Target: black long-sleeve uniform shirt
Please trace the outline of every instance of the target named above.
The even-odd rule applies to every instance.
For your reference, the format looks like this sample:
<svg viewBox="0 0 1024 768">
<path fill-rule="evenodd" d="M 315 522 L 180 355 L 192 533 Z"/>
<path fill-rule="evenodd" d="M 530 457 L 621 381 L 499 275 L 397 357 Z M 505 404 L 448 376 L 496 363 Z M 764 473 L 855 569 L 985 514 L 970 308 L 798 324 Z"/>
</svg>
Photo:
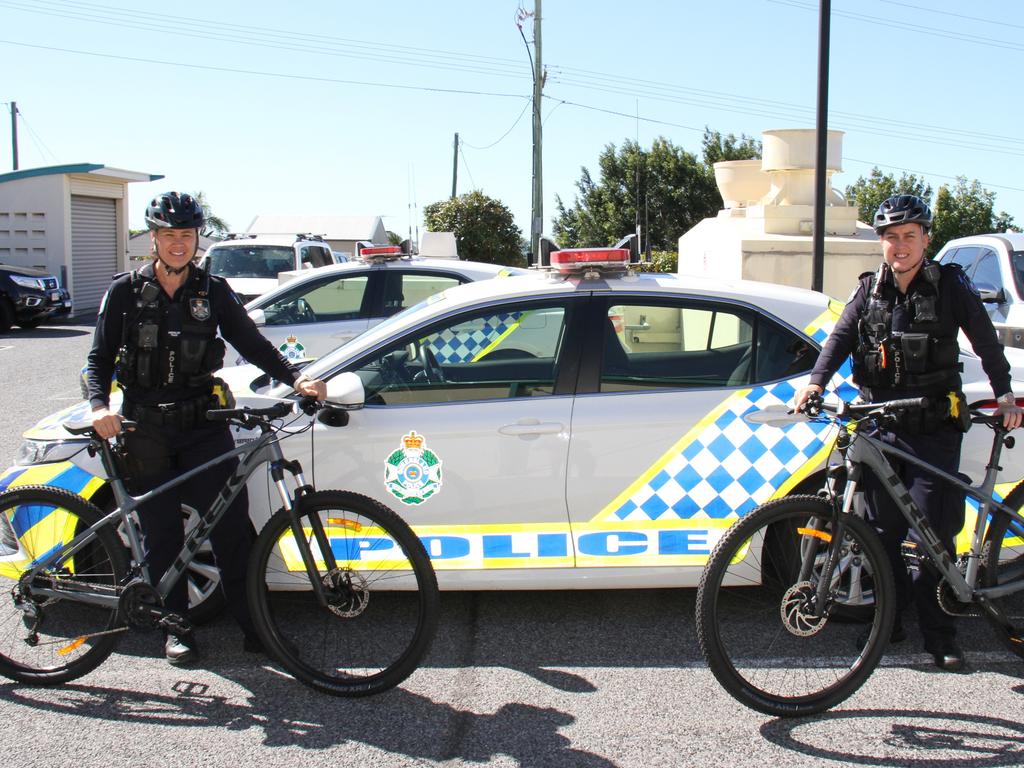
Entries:
<svg viewBox="0 0 1024 768">
<path fill-rule="evenodd" d="M 125 273 L 115 278 L 103 300 L 97 321 L 93 344 L 88 356 L 87 381 L 89 402 L 93 408 L 109 405 L 109 393 L 118 352 L 123 343 L 125 319 L 135 314 L 135 298 L 131 283 L 131 273 Z M 216 276 L 210 276 L 208 298 L 220 335 L 231 344 L 248 360 L 276 379 L 292 383 L 301 374 L 259 331 L 226 281 Z M 130 387 L 125 395 L 139 405 L 181 402 L 203 395 L 209 391 L 208 387 L 189 387 L 182 384 L 152 388 Z M 198 268 L 191 265 L 188 279 L 172 298 L 161 288 L 159 296 L 160 315 L 159 344 L 167 340 L 167 308 L 174 302 L 182 302 L 185 288 Z M 152 266 L 143 267 L 142 275 L 152 278 Z"/>
<path fill-rule="evenodd" d="M 938 288 L 937 312 L 944 337 L 957 338 L 958 330 L 962 329 L 982 363 L 996 397 L 1011 391 L 1010 367 L 991 321 L 974 286 L 958 266 L 942 265 Z M 869 299 L 874 275 L 866 274 L 861 277 L 857 287 L 828 338 L 811 373 L 810 382 L 823 388 L 858 344 L 858 322 Z M 917 281 L 926 281 L 920 270 L 904 295 L 891 283 L 882 287 L 893 300 L 892 330 L 898 332 L 907 330 L 912 318 L 907 296 L 914 294 Z M 898 389 L 871 387 L 871 399 L 876 402 L 903 397 L 913 397 L 935 394 L 924 388 L 903 387 Z"/>
</svg>

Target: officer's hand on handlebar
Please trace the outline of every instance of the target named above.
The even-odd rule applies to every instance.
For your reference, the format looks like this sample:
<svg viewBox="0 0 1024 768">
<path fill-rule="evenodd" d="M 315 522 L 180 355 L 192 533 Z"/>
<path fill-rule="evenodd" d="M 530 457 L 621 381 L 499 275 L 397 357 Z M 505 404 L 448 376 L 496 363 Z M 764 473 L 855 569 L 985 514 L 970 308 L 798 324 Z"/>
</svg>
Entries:
<svg viewBox="0 0 1024 768">
<path fill-rule="evenodd" d="M 120 414 L 110 411 L 108 408 L 102 407 L 92 411 L 92 425 L 97 434 L 104 439 L 109 439 L 118 434 L 121 430 L 121 425 L 124 420 Z"/>
<path fill-rule="evenodd" d="M 1014 403 L 1005 403 L 999 402 L 996 414 L 1003 416 L 1003 426 L 1008 430 L 1012 430 L 1021 426 L 1024 415 L 1024 411 Z"/>
<path fill-rule="evenodd" d="M 312 397 L 321 402 L 326 399 L 326 385 L 324 381 L 315 378 L 315 380 L 305 376 L 300 376 L 293 385 L 296 392 L 305 396 Z"/>
<path fill-rule="evenodd" d="M 808 384 L 796 392 L 793 402 L 795 412 L 800 412 L 805 404 L 812 394 L 821 395 L 824 390 L 818 385 L 812 384 Z"/>
</svg>

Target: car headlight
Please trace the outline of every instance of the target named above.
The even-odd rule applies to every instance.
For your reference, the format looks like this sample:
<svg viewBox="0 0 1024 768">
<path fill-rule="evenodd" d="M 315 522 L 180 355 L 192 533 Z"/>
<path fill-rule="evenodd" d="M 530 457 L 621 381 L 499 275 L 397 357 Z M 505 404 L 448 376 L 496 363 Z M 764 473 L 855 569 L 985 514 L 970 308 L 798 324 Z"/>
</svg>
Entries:
<svg viewBox="0 0 1024 768">
<path fill-rule="evenodd" d="M 25 466 L 65 461 L 76 455 L 88 445 L 88 441 L 78 440 L 54 440 L 50 441 L 30 440 L 25 440 L 18 449 L 14 463 L 19 466 Z"/>
<path fill-rule="evenodd" d="M 38 278 L 33 278 L 20 275 L 10 275 L 10 279 L 17 285 L 22 287 L 41 291 L 45 290 L 45 284 L 43 280 Z"/>
</svg>

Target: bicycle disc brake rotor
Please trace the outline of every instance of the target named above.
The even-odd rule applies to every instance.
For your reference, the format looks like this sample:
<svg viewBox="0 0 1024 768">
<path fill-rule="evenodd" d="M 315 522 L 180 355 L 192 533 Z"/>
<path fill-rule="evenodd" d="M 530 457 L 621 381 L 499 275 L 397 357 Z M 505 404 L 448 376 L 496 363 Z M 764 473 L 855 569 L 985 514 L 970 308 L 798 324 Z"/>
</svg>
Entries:
<svg viewBox="0 0 1024 768">
<path fill-rule="evenodd" d="M 344 618 L 353 618 L 363 613 L 368 605 L 370 595 L 365 576 L 355 571 L 337 569 L 325 575 L 323 581 L 328 596 L 328 609 L 337 616 Z"/>
<path fill-rule="evenodd" d="M 782 599 L 780 606 L 780 612 L 783 624 L 788 631 L 795 636 L 804 637 L 813 636 L 823 628 L 827 621 L 827 615 L 823 613 L 820 617 L 814 617 L 814 603 L 817 586 L 809 581 L 804 581 L 795 584 L 787 590 Z"/>
</svg>

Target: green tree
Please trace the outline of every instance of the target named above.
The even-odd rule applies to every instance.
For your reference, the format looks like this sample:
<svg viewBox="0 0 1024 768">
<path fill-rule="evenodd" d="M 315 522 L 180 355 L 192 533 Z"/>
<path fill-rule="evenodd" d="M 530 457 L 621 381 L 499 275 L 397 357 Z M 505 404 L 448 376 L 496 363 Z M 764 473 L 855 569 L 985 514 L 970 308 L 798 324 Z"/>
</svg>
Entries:
<svg viewBox="0 0 1024 768">
<path fill-rule="evenodd" d="M 209 203 L 202 191 L 198 191 L 194 195 L 195 200 L 199 203 L 203 211 L 204 217 L 204 225 L 200 232 L 202 236 L 223 236 L 229 233 L 230 229 L 228 223 L 223 219 L 213 213 Z"/>
<path fill-rule="evenodd" d="M 395 246 L 396 245 L 400 245 L 405 238 L 397 233 L 390 230 L 386 230 L 386 233 L 388 240 L 389 245 Z"/>
<path fill-rule="evenodd" d="M 1013 218 L 1005 212 L 995 213 L 995 194 L 985 188 L 976 180 L 968 183 L 966 177 L 960 176 L 953 187 L 943 185 L 938 192 L 933 210 L 934 220 L 928 252 L 928 256 L 934 256 L 943 245 L 951 239 L 979 234 L 1006 231 L 1014 226 Z"/>
<path fill-rule="evenodd" d="M 702 142 L 703 161 L 709 166 L 713 166 L 715 162 L 754 159 L 762 158 L 762 142 L 758 139 L 741 134 L 738 138 L 731 133 L 724 136 L 719 132 L 706 127 Z"/>
<path fill-rule="evenodd" d="M 644 150 L 635 142 L 627 140 L 618 150 L 613 144 L 607 145 L 598 158 L 600 181 L 595 181 L 587 167 L 581 168 L 581 179 L 575 183 L 579 194 L 570 208 L 556 195 L 557 216 L 553 219 L 553 232 L 561 247 L 581 247 L 609 245 L 635 231 L 638 224 L 646 224 L 645 245 L 657 250 L 675 250 L 679 236 L 703 219 L 715 215 L 722 202 L 710 167 L 695 155 L 680 148 L 664 137 L 655 139 L 650 150 Z"/>
<path fill-rule="evenodd" d="M 520 248 L 522 232 L 515 224 L 511 211 L 501 202 L 485 195 L 479 189 L 462 195 L 429 204 L 423 208 L 425 225 L 428 231 L 454 231 L 460 258 L 510 266 L 526 266 L 526 259 Z"/>
<path fill-rule="evenodd" d="M 848 186 L 845 191 L 847 202 L 858 208 L 858 220 L 870 225 L 880 204 L 889 197 L 899 194 L 914 194 L 926 200 L 932 199 L 932 187 L 922 179 L 912 174 L 903 174 L 898 181 L 893 175 L 883 173 L 879 168 L 874 167 L 867 178 L 862 176 L 852 185 Z"/>
</svg>

